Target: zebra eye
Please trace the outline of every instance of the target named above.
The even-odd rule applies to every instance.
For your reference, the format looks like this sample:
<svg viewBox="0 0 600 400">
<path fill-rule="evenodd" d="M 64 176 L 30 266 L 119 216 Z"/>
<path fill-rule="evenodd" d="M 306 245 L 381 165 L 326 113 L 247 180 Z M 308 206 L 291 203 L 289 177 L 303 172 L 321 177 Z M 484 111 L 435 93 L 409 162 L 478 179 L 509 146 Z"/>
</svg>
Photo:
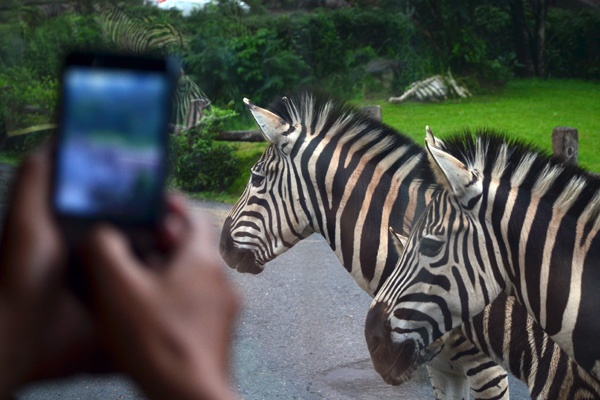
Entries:
<svg viewBox="0 0 600 400">
<path fill-rule="evenodd" d="M 427 257 L 431 257 L 432 258 L 437 256 L 444 247 L 444 242 L 434 238 L 430 237 L 422 237 L 420 243 L 419 247 L 420 253 Z"/>
<path fill-rule="evenodd" d="M 252 173 L 251 176 L 251 184 L 255 187 L 261 186 L 265 178 L 264 176 L 261 176 L 254 173 Z"/>
</svg>

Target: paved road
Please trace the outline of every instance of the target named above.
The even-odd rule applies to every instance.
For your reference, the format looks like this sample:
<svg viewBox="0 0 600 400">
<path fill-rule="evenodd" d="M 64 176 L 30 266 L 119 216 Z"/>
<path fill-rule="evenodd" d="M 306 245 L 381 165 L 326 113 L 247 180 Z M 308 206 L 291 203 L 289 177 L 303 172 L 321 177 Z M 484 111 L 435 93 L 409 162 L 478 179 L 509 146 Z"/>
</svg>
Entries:
<svg viewBox="0 0 600 400">
<path fill-rule="evenodd" d="M 385 384 L 372 368 L 363 335 L 363 325 L 370 298 L 358 288 L 321 237 L 314 235 L 301 242 L 288 252 L 269 264 L 266 271 L 257 276 L 242 274 L 228 269 L 228 273 L 244 298 L 244 309 L 236 328 L 233 365 L 235 384 L 240 394 L 247 400 L 276 399 L 366 399 L 433 399 L 431 388 L 423 370 L 413 380 L 399 387 L 392 387 Z M 26 400 L 79 399 L 144 399 L 130 382 L 120 377 L 81 377 L 57 383 L 30 386 L 21 392 L 18 398 Z M 230 206 L 214 203 L 198 203 L 196 207 L 206 209 L 215 216 L 215 235 L 220 232 L 221 224 Z M 511 399 L 528 399 L 529 395 L 521 382 L 511 381 Z"/>
</svg>

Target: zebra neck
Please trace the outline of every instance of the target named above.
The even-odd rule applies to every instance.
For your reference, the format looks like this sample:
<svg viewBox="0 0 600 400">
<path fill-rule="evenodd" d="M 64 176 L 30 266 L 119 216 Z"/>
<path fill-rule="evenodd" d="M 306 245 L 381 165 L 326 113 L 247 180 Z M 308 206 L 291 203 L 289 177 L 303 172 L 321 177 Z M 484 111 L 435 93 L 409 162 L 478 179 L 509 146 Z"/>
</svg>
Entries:
<svg viewBox="0 0 600 400">
<path fill-rule="evenodd" d="M 315 159 L 311 159 L 306 169 L 311 174 L 310 180 L 315 186 L 307 190 L 312 200 L 314 215 L 313 228 L 325 238 L 338 258 L 362 289 L 373 295 L 382 280 L 394 266 L 398 257 L 389 239 L 389 227 L 393 226 L 396 231 L 407 235 L 414 219 L 423 209 L 431 194 L 433 179 L 423 173 L 424 154 L 418 146 L 408 145 L 391 148 L 371 148 L 365 151 L 363 146 L 356 144 L 344 151 L 339 147 L 325 155 L 324 151 Z"/>
</svg>

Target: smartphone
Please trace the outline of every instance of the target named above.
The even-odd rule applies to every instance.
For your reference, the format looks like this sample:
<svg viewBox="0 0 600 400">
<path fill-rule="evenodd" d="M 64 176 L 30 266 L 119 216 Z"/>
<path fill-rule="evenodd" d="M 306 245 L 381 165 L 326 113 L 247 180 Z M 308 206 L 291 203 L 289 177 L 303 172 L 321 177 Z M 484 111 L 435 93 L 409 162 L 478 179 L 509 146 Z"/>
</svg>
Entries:
<svg viewBox="0 0 600 400">
<path fill-rule="evenodd" d="M 146 56 L 85 52 L 76 52 L 67 56 L 61 74 L 61 90 L 58 120 L 59 126 L 54 159 L 52 207 L 61 222 L 74 237 L 79 237 L 82 229 L 97 221 L 106 221 L 126 229 L 151 228 L 156 226 L 163 213 L 164 187 L 167 171 L 168 127 L 171 115 L 173 93 L 179 70 L 174 60 Z"/>
<path fill-rule="evenodd" d="M 129 240 L 132 251 L 142 259 L 156 249 L 158 241 L 157 228 L 164 213 L 164 186 L 167 174 L 168 127 L 170 122 L 173 94 L 180 70 L 175 60 L 145 56 L 84 52 L 68 54 L 61 72 L 60 104 L 58 110 L 59 127 L 54 152 L 51 206 L 56 216 L 68 247 L 66 283 L 85 304 L 90 302 L 89 284 L 81 264 L 83 255 L 81 243 L 91 225 L 100 221 L 111 223 L 121 230 Z"/>
</svg>

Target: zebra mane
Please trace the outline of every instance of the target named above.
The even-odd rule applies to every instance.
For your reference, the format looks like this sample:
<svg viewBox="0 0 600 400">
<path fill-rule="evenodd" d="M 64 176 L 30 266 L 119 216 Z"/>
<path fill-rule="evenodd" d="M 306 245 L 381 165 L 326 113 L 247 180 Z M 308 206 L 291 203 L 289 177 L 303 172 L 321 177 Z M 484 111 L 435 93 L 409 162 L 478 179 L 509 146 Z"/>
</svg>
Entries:
<svg viewBox="0 0 600 400">
<path fill-rule="evenodd" d="M 530 191 L 534 195 L 554 203 L 554 207 L 563 212 L 582 217 L 581 222 L 586 223 L 591 222 L 600 225 L 600 177 L 578 166 L 566 165 L 546 151 L 532 144 L 491 129 L 480 129 L 473 133 L 468 130 L 443 138 L 445 150 L 470 168 L 477 170 L 486 177 L 499 181 L 512 187 Z"/>
<path fill-rule="evenodd" d="M 415 154 L 423 152 L 422 146 L 417 145 L 413 140 L 404 134 L 378 121 L 367 116 L 358 109 L 345 102 L 337 101 L 329 96 L 314 92 L 301 91 L 276 100 L 269 105 L 268 109 L 281 117 L 293 125 L 299 123 L 306 127 L 308 134 L 317 135 L 354 135 L 361 138 L 369 146 L 382 146 L 382 150 L 404 146 L 410 146 Z M 367 135 L 371 136 L 373 140 L 366 140 Z M 423 166 L 428 169 L 427 165 Z"/>
<path fill-rule="evenodd" d="M 323 139 L 328 138 L 330 143 L 337 143 L 336 146 L 351 146 L 354 150 L 375 155 L 373 162 L 383 161 L 380 165 L 387 166 L 386 173 L 394 173 L 399 168 L 410 166 L 410 173 L 415 180 L 431 185 L 437 185 L 433 173 L 429 167 L 425 150 L 406 135 L 383 123 L 368 116 L 357 108 L 343 101 L 337 101 L 329 96 L 316 92 L 300 91 L 289 96 L 278 99 L 269 106 L 269 110 L 280 116 L 292 125 L 301 124 L 306 132 L 307 137 L 314 139 Z M 351 158 L 347 158 L 345 166 L 350 162 Z"/>
</svg>

